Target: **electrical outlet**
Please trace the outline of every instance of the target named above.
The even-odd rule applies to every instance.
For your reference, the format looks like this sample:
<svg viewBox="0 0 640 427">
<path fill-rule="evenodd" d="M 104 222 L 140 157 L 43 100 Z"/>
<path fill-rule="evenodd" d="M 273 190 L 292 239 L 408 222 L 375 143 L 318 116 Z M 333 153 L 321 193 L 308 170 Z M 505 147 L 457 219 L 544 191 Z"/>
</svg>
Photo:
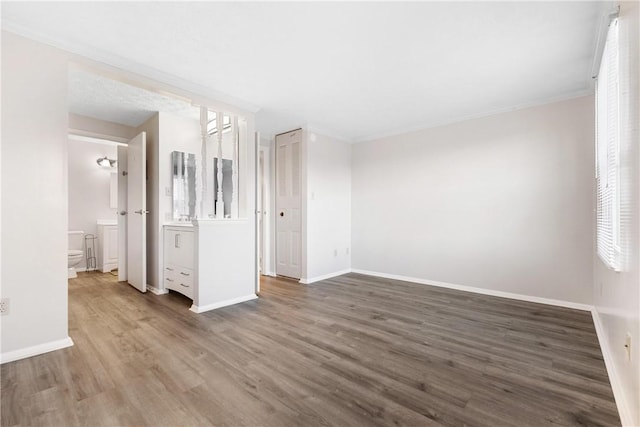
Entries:
<svg viewBox="0 0 640 427">
<path fill-rule="evenodd" d="M 10 299 L 8 298 L 1 298 L 0 301 L 0 315 L 3 316 L 8 315 L 10 311 Z"/>
<path fill-rule="evenodd" d="M 338 253 L 337 249 L 334 249 L 334 257 L 337 257 Z"/>
<path fill-rule="evenodd" d="M 631 346 L 632 338 L 630 333 L 628 332 L 627 331 L 625 338 L 625 343 L 624 345 L 626 353 L 627 359 L 629 361 L 631 361 Z"/>
<path fill-rule="evenodd" d="M 350 250 L 348 246 L 346 249 L 346 255 L 349 255 Z"/>
<path fill-rule="evenodd" d="M 165 187 L 165 196 L 171 197 L 172 195 L 172 189 L 169 187 Z"/>
<path fill-rule="evenodd" d="M 166 221 L 170 221 L 173 220 L 173 216 L 172 213 L 165 213 L 165 219 Z"/>
</svg>

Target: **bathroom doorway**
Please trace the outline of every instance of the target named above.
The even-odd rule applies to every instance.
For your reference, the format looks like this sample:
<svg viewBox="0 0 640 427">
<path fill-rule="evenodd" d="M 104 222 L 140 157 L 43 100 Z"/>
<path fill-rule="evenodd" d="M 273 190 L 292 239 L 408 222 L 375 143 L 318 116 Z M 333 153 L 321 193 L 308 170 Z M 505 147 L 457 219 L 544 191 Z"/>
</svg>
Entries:
<svg viewBox="0 0 640 427">
<path fill-rule="evenodd" d="M 110 273 L 118 278 L 118 282 L 125 282 L 142 292 L 146 292 L 146 213 L 146 132 L 142 132 L 125 144 L 116 137 L 93 137 L 77 135 L 73 130 L 69 134 L 68 162 L 69 252 L 69 278 L 77 278 L 77 272 L 91 272 Z M 74 117 L 76 123 L 82 118 Z"/>
<path fill-rule="evenodd" d="M 92 271 L 100 271 L 109 272 L 117 269 L 118 249 L 117 223 L 118 189 L 117 180 L 118 146 L 121 142 L 113 139 L 84 136 L 70 132 L 68 139 L 67 173 L 68 179 L 68 242 L 69 248 L 68 260 L 69 278 L 75 277 L 77 272 Z"/>
</svg>

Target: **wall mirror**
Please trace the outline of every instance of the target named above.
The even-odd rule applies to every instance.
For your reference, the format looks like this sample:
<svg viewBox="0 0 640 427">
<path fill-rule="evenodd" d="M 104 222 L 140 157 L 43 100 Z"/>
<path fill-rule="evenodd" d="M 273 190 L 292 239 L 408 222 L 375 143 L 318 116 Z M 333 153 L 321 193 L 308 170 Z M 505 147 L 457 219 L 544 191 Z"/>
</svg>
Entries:
<svg viewBox="0 0 640 427">
<path fill-rule="evenodd" d="M 195 154 L 174 151 L 172 154 L 173 185 L 172 189 L 173 201 L 173 220 L 189 221 L 196 217 L 196 159 Z"/>
</svg>

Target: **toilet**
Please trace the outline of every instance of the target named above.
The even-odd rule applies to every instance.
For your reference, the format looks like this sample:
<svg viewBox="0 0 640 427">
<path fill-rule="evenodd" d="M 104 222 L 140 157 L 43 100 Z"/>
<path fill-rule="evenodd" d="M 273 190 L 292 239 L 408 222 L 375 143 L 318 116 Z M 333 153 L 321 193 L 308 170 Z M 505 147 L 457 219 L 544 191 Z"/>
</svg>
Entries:
<svg viewBox="0 0 640 427">
<path fill-rule="evenodd" d="M 84 259 L 84 252 L 83 248 L 84 242 L 84 231 L 77 231 L 69 230 L 68 233 L 68 278 L 77 278 L 77 275 L 75 267 Z"/>
</svg>

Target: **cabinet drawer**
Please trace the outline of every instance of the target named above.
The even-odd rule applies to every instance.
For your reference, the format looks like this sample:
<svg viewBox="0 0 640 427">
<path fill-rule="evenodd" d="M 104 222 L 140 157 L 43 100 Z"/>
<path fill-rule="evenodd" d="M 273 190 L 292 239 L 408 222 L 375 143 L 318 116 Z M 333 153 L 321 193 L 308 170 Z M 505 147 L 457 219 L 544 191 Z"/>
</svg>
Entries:
<svg viewBox="0 0 640 427">
<path fill-rule="evenodd" d="M 165 289 L 171 289 L 181 293 L 189 298 L 193 299 L 194 293 L 193 289 L 194 285 L 193 270 L 187 269 L 172 265 L 168 265 L 165 267 L 164 282 Z"/>
</svg>

